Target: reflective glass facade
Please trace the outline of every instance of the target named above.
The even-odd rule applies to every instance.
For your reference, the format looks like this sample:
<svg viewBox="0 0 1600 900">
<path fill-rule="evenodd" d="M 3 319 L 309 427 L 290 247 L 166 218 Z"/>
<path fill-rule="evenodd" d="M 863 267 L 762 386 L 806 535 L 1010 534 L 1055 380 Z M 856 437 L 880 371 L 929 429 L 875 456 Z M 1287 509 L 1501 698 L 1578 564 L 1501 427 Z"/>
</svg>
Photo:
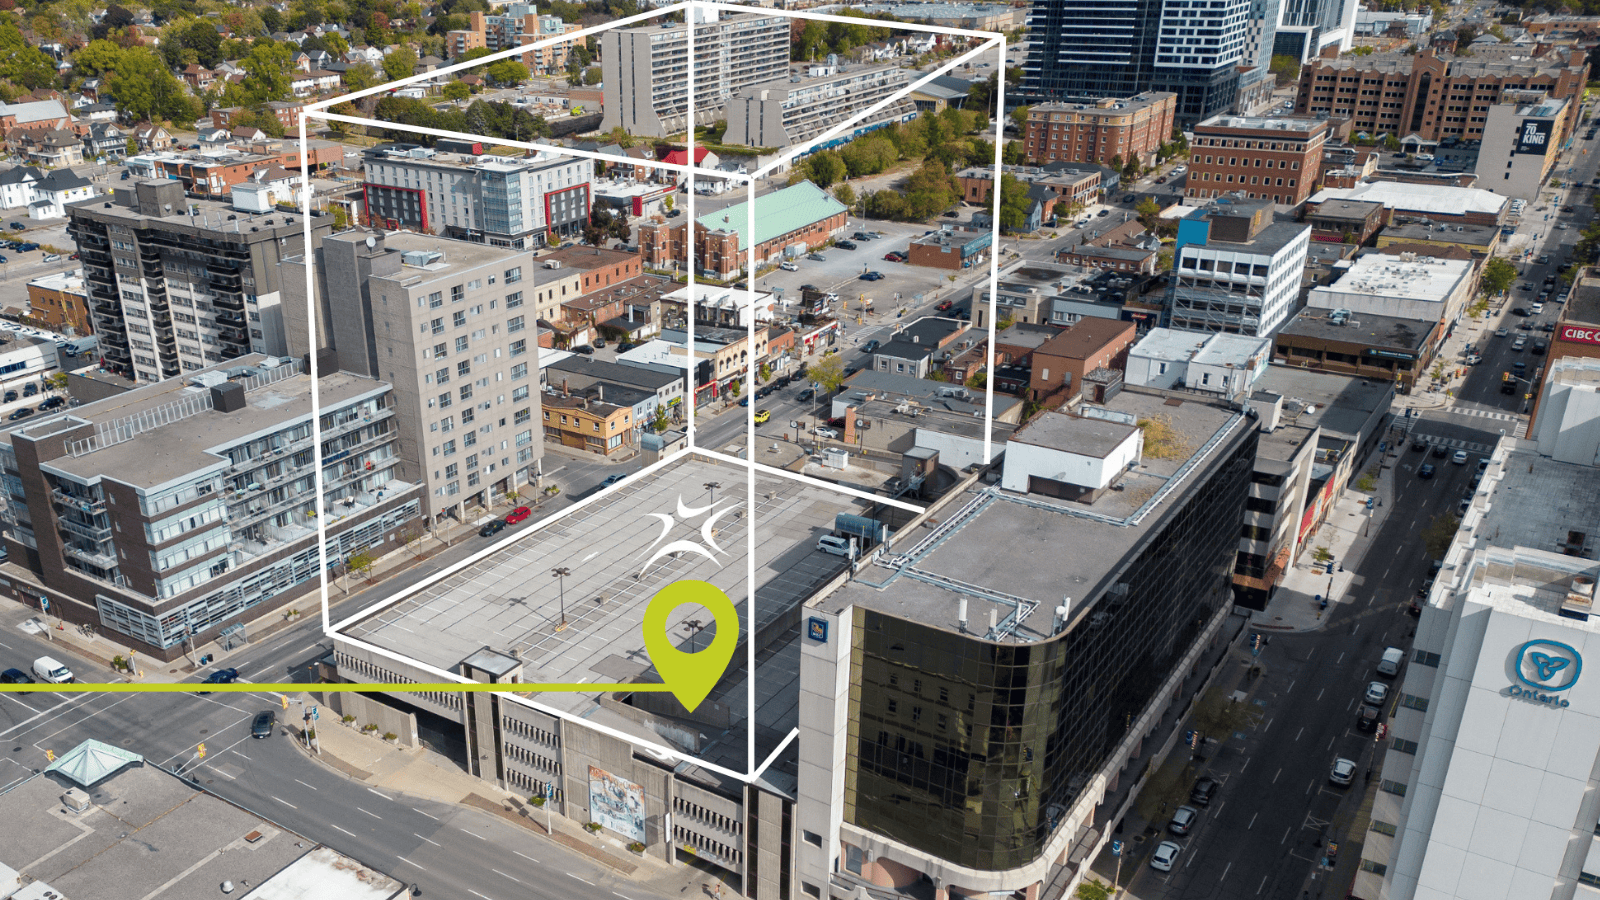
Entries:
<svg viewBox="0 0 1600 900">
<path fill-rule="evenodd" d="M 859 609 L 852 636 L 851 739 L 857 751 L 847 763 L 845 820 L 950 862 L 982 870 L 1005 870 L 1036 860 L 1079 795 L 1227 596 L 1242 511 L 1255 456 L 1257 433 L 1252 427 L 1233 437 L 1203 482 L 1112 570 L 1125 591 L 1102 582 L 1091 607 L 1061 636 L 1036 644 L 995 644 L 869 609 Z"/>
</svg>

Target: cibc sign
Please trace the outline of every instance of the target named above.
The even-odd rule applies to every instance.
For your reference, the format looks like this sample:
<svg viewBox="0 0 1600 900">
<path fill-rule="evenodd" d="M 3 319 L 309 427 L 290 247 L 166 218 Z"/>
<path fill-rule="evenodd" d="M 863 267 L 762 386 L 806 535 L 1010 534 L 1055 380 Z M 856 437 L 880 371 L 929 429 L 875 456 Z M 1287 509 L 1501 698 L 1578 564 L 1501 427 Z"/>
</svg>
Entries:
<svg viewBox="0 0 1600 900">
<path fill-rule="evenodd" d="M 1558 340 L 1598 345 L 1600 345 L 1600 327 L 1595 327 L 1575 325 L 1561 325 L 1558 334 Z"/>
</svg>

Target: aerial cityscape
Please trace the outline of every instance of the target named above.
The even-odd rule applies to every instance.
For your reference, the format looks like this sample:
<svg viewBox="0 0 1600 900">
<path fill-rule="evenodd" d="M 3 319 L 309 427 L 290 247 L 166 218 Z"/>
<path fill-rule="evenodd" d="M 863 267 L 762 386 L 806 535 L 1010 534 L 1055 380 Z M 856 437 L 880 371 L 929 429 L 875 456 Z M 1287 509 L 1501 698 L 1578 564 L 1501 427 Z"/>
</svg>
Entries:
<svg viewBox="0 0 1600 900">
<path fill-rule="evenodd" d="M 1600 564 L 1600 77 L 1600 3 L 1367 0 L 681 0 L 162 0 L 0 3 L 0 900 L 515 900 L 1527 900 L 1600 898 L 1600 679 L 1585 670 Z"/>
</svg>

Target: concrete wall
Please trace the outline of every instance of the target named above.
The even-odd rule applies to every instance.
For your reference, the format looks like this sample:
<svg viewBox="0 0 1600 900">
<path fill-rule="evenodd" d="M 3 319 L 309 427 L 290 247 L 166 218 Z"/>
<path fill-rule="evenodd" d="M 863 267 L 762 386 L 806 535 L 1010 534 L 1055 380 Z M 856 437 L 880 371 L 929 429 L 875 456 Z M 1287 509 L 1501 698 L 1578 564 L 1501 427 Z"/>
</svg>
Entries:
<svg viewBox="0 0 1600 900">
<path fill-rule="evenodd" d="M 319 699 L 331 712 L 324 714 L 317 723 L 317 727 L 327 728 L 335 726 L 344 715 L 355 715 L 355 721 L 339 727 L 353 727 L 359 730 L 370 724 L 377 725 L 377 736 L 392 732 L 398 736 L 398 745 L 411 749 L 419 745 L 418 732 L 415 714 L 392 707 L 361 693 L 347 692 L 329 692 L 321 695 Z"/>
</svg>

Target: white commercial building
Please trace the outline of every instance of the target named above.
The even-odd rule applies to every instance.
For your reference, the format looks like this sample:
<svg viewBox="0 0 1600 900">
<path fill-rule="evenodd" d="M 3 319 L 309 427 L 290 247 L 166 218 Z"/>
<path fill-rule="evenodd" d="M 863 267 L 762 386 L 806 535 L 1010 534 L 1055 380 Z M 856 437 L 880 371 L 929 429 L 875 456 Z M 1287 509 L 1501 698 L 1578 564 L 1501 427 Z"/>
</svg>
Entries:
<svg viewBox="0 0 1600 900">
<path fill-rule="evenodd" d="M 1555 460 L 1585 465 L 1594 464 L 1600 440 L 1600 360 L 1567 355 L 1553 361 L 1540 391 L 1542 396 L 1534 430 L 1528 437 L 1537 442 L 1539 454 Z"/>
<path fill-rule="evenodd" d="M 1128 384 L 1163 389 L 1184 388 L 1233 396 L 1249 392 L 1271 361 L 1272 342 L 1269 338 L 1223 333 L 1203 335 L 1190 331 L 1167 328 L 1156 328 L 1149 331 L 1130 349 L 1126 365 L 1125 378 Z"/>
<path fill-rule="evenodd" d="M 1600 898 L 1600 679 L 1583 669 L 1585 657 L 1600 658 L 1600 619 L 1593 619 L 1596 535 L 1600 533 L 1600 472 L 1591 465 L 1575 465 L 1542 457 L 1520 442 L 1503 441 L 1495 453 L 1423 609 L 1385 741 L 1378 749 L 1382 772 L 1368 830 L 1361 839 L 1362 862 L 1351 895 L 1398 900 Z"/>
<path fill-rule="evenodd" d="M 1317 205 L 1332 200 L 1345 200 L 1380 203 L 1391 213 L 1420 215 L 1425 217 L 1481 223 L 1484 217 L 1499 217 L 1509 204 L 1509 198 L 1484 189 L 1383 181 L 1362 183 L 1350 188 L 1325 188 L 1308 199 L 1312 212 Z"/>
<path fill-rule="evenodd" d="M 1038 479 L 1079 485 L 1090 491 L 1102 490 L 1139 460 L 1143 450 L 1143 432 L 1131 417 L 1105 411 L 1096 417 L 1071 415 L 1049 410 L 1016 431 L 1007 442 L 1001 486 L 1006 490 L 1024 493 L 1034 489 L 1030 484 Z"/>
<path fill-rule="evenodd" d="M 1355 315 L 1368 314 L 1446 325 L 1459 319 L 1473 293 L 1473 261 L 1418 257 L 1411 254 L 1390 255 L 1370 253 L 1354 259 L 1333 284 L 1311 289 L 1306 305 L 1316 308 L 1347 311 Z"/>
<path fill-rule="evenodd" d="M 1231 203 L 1219 201 L 1180 222 L 1168 299 L 1170 327 L 1201 332 L 1226 332 L 1258 336 L 1270 336 L 1287 321 L 1296 304 L 1309 246 L 1311 227 L 1303 223 L 1274 221 L 1270 202 Z"/>
</svg>

